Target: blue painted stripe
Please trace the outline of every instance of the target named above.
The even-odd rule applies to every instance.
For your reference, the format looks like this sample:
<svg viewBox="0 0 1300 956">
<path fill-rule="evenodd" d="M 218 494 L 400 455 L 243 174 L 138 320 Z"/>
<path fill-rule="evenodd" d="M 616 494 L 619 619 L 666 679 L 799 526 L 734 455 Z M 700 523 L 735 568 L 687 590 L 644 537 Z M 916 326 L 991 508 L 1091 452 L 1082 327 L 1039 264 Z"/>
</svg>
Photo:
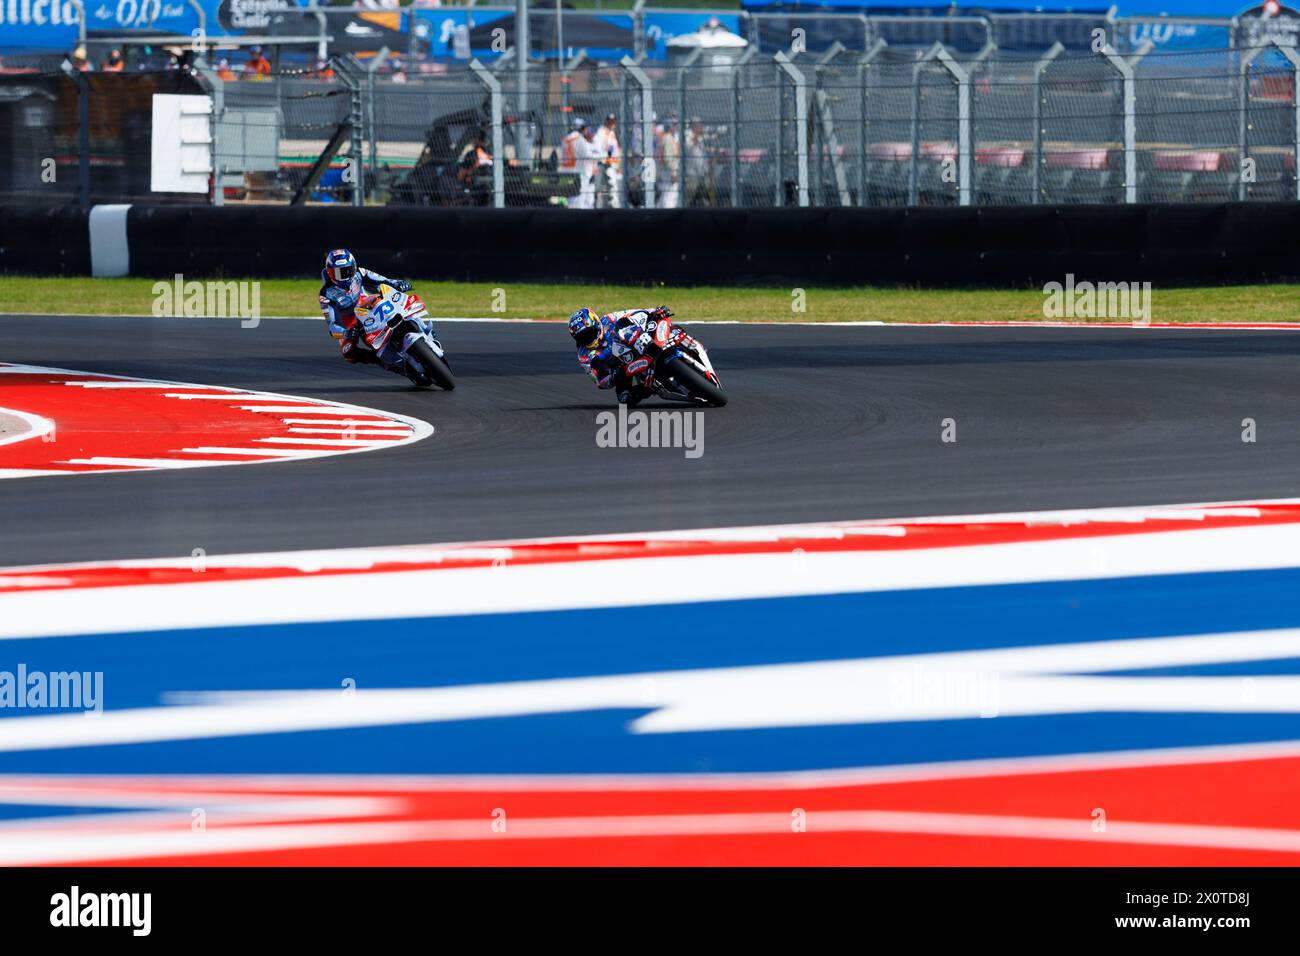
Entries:
<svg viewBox="0 0 1300 956">
<path fill-rule="evenodd" d="M 21 661 L 30 669 L 104 671 L 108 708 L 156 706 L 166 691 L 336 688 L 349 676 L 361 687 L 422 687 L 1001 648 L 1300 626 L 1300 569 L 1288 569 L 711 602 L 695 604 L 407 619 L 272 625 L 0 641 L 0 670 L 14 671 Z M 22 713 L 0 709 L 0 716 L 18 716 Z"/>
<path fill-rule="evenodd" d="M 1300 626 L 1300 570 L 1292 569 L 718 602 L 697 605 L 209 629 L 0 642 L 0 671 L 24 661 L 30 669 L 104 671 L 107 709 L 154 707 L 173 691 L 337 688 L 349 677 L 361 688 L 437 686 L 1026 646 Z M 497 773 L 770 771 L 1300 739 L 1300 716 L 1269 714 L 1092 714 L 783 729 L 630 735 L 625 728 L 641 711 L 598 712 L 20 753 L 0 753 L 0 772 L 303 773 Z M 1295 672 L 1295 660 L 1148 670 L 1144 673 L 1262 674 Z M 32 716 L 30 711 L 0 711 L 8 719 Z"/>
</svg>

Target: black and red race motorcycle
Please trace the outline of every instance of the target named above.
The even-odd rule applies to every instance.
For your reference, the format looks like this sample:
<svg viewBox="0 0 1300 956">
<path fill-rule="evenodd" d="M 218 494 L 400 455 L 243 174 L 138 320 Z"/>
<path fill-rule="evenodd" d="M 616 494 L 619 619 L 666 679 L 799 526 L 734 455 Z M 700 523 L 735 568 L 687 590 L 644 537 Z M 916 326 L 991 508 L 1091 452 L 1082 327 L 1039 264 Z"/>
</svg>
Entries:
<svg viewBox="0 0 1300 956">
<path fill-rule="evenodd" d="M 648 372 L 633 377 L 635 382 L 661 397 L 705 406 L 722 407 L 728 402 L 704 345 L 670 320 L 672 313 L 667 309 L 662 308 L 650 311 L 639 310 L 619 318 L 613 345 L 614 354 L 627 364 L 642 356 L 652 360 Z"/>
</svg>

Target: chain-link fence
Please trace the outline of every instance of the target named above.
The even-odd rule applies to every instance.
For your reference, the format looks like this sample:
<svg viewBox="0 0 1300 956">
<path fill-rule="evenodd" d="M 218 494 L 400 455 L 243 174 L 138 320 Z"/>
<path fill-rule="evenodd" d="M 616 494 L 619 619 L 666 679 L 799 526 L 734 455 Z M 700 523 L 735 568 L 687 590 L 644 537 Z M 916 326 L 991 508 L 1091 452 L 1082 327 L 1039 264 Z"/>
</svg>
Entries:
<svg viewBox="0 0 1300 956">
<path fill-rule="evenodd" d="M 1300 54 L 1281 46 L 1175 52 L 1129 49 L 1067 50 L 1059 44 L 1039 53 L 998 51 L 991 43 L 902 47 L 877 37 L 865 51 L 834 42 L 820 53 L 696 55 L 674 64 L 592 62 L 585 55 L 522 68 L 512 57 L 437 73 L 385 74 L 349 56 L 323 70 L 232 81 L 199 64 L 192 71 L 88 77 L 56 73 L 0 77 L 0 191 L 6 200 L 91 197 L 150 199 L 150 94 L 167 91 L 201 92 L 211 101 L 210 201 L 594 208 L 760 206 L 998 205 L 1040 203 L 1184 202 L 1296 198 L 1300 116 L 1296 93 Z M 55 180 L 40 179 L 49 158 Z"/>
<path fill-rule="evenodd" d="M 0 76 L 0 203 L 37 202 L 46 204 L 103 201 L 144 201 L 170 198 L 154 192 L 151 179 L 153 138 L 152 106 L 155 95 L 203 94 L 195 78 L 181 71 L 111 75 L 55 72 Z"/>
</svg>

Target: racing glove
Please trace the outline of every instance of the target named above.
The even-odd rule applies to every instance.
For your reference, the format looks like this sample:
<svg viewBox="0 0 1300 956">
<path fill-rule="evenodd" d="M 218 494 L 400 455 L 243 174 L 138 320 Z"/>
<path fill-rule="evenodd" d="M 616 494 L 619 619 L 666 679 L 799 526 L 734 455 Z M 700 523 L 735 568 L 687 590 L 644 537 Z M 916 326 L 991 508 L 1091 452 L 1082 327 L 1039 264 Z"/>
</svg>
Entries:
<svg viewBox="0 0 1300 956">
<path fill-rule="evenodd" d="M 648 313 L 651 318 L 656 319 L 663 319 L 672 317 L 673 313 L 668 307 L 660 306 L 653 309 Z"/>
<path fill-rule="evenodd" d="M 403 279 L 392 280 L 393 288 L 402 293 L 408 293 L 412 290 L 412 285 L 410 281 Z"/>
</svg>

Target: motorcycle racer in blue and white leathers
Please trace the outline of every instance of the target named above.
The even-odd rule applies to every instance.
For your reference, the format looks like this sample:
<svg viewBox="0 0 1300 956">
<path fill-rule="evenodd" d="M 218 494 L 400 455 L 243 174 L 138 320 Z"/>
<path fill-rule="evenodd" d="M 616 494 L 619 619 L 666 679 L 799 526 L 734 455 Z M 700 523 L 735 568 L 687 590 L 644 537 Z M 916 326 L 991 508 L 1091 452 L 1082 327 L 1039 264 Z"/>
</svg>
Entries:
<svg viewBox="0 0 1300 956">
<path fill-rule="evenodd" d="M 577 346 L 579 364 L 585 369 L 599 389 L 615 389 L 619 403 L 634 406 L 652 393 L 654 364 L 651 358 L 643 354 L 645 348 L 652 340 L 644 325 L 648 319 L 672 316 L 666 307 L 614 311 L 600 316 L 592 309 L 582 308 L 569 318 L 569 331 Z"/>
<path fill-rule="evenodd" d="M 394 347 L 387 347 L 379 355 L 359 343 L 363 331 L 354 311 L 361 296 L 366 293 L 375 294 L 382 282 L 403 293 L 411 291 L 411 283 L 405 280 L 389 278 L 376 272 L 358 266 L 354 256 L 347 249 L 335 249 L 328 253 L 321 273 L 322 285 L 319 294 L 320 307 L 331 335 L 339 341 L 342 357 L 350 363 L 380 364 L 392 372 L 403 373 L 404 363 Z M 429 330 L 432 335 L 431 323 L 425 322 Z"/>
</svg>

